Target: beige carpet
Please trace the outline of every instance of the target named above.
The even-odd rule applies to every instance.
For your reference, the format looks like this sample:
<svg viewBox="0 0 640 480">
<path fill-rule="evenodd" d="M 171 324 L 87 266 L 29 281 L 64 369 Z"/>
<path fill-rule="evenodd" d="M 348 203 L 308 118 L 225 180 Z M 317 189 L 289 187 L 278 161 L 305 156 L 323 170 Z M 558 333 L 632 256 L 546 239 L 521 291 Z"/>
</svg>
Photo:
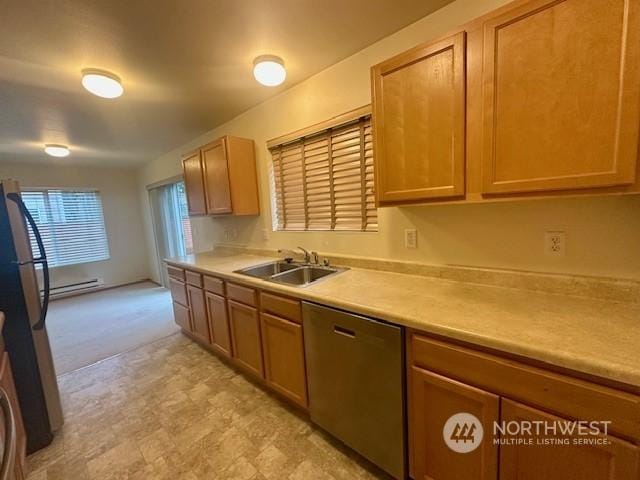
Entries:
<svg viewBox="0 0 640 480">
<path fill-rule="evenodd" d="M 51 302 L 47 320 L 47 326 L 57 374 L 60 375 L 94 363 L 98 361 L 135 348 L 174 333 L 179 329 L 174 323 L 169 290 L 149 282 L 145 282 L 127 286 L 58 300 Z"/>
</svg>

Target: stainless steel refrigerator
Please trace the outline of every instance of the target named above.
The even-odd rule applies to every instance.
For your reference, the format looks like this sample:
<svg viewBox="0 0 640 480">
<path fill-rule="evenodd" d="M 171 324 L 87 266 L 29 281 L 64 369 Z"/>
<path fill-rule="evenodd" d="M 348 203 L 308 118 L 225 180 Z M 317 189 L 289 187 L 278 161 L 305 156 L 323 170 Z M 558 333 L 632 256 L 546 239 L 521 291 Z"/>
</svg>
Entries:
<svg viewBox="0 0 640 480">
<path fill-rule="evenodd" d="M 46 326 L 46 317 L 49 299 L 49 271 L 44 247 L 36 225 L 21 198 L 18 182 L 13 180 L 1 180 L 0 185 L 0 310 L 6 315 L 3 333 L 7 350 L 9 354 L 27 437 L 27 452 L 31 453 L 45 447 L 52 441 L 54 432 L 63 425 L 63 417 L 57 381 Z M 38 243 L 39 251 L 35 259 L 32 253 L 27 223 L 31 228 Z M 37 264 L 42 268 L 43 287 L 41 292 L 36 273 Z"/>
</svg>

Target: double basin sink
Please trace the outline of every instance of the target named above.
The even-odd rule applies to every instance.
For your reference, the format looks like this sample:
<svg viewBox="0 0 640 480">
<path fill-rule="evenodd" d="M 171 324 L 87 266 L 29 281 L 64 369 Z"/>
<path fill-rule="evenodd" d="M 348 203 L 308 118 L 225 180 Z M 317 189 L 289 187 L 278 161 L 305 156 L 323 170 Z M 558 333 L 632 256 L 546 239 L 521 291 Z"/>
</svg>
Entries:
<svg viewBox="0 0 640 480">
<path fill-rule="evenodd" d="M 346 268 L 338 268 L 311 264 L 281 261 L 276 261 L 268 263 L 262 264 L 245 268 L 234 272 L 274 282 L 295 286 L 304 287 L 312 284 L 320 280 L 344 271 Z"/>
</svg>

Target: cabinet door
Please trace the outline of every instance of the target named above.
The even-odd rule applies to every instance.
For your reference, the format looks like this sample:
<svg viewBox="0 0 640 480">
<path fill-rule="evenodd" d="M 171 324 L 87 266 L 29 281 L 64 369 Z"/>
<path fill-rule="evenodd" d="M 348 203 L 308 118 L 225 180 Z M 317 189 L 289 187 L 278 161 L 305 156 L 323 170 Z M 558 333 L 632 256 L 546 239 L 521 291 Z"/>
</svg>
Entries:
<svg viewBox="0 0 640 480">
<path fill-rule="evenodd" d="M 410 371 L 409 424 L 410 446 L 410 461 L 415 480 L 496 480 L 498 476 L 498 447 L 492 443 L 493 422 L 499 419 L 499 398 L 495 395 L 413 366 Z M 443 431 L 445 424 L 450 417 L 458 413 L 470 413 L 479 419 L 484 431 L 484 438 L 475 450 L 467 453 L 459 453 L 451 449 L 445 444 Z"/>
<path fill-rule="evenodd" d="M 225 298 L 210 292 L 206 292 L 206 298 L 209 322 L 212 344 L 219 352 L 228 357 L 231 357 L 231 342 L 226 302 Z"/>
<path fill-rule="evenodd" d="M 207 343 L 211 343 L 204 291 L 202 289 L 192 285 L 186 285 L 189 302 L 189 307 L 191 315 L 192 333 L 201 340 Z"/>
<path fill-rule="evenodd" d="M 206 204 L 208 213 L 213 214 L 232 213 L 232 208 L 227 153 L 224 138 L 211 143 L 201 149 L 201 152 L 204 165 L 204 175 L 206 187 Z"/>
<path fill-rule="evenodd" d="M 638 133 L 640 117 L 640 3 L 636 0 L 534 0 L 484 23 L 482 181 L 484 193 L 523 192 L 612 186 L 630 184 L 635 180 L 638 155 Z"/>
<path fill-rule="evenodd" d="M 251 307 L 229 300 L 228 304 L 229 320 L 231 329 L 232 347 L 233 357 L 239 366 L 252 373 L 264 379 L 264 373 L 258 314 L 256 308 Z"/>
<path fill-rule="evenodd" d="M 22 474 L 25 466 L 26 450 L 26 434 L 19 404 L 10 362 L 7 351 L 0 354 L 0 384 L 7 394 L 9 402 L 12 408 L 14 416 L 16 433 L 16 446 L 14 474 L 14 478 L 19 479 L 24 478 Z M 3 447 L 7 439 L 3 438 Z M 4 433 L 4 424 L 2 427 Z"/>
<path fill-rule="evenodd" d="M 169 286 L 171 293 L 172 298 L 174 302 L 187 306 L 188 304 L 187 296 L 186 292 L 185 283 L 181 281 L 177 280 L 173 278 L 169 278 Z"/>
<path fill-rule="evenodd" d="M 188 307 L 174 301 L 172 302 L 174 314 L 175 323 L 183 329 L 187 331 L 191 332 L 191 326 L 190 313 Z"/>
<path fill-rule="evenodd" d="M 192 215 L 203 215 L 207 213 L 205 199 L 205 190 L 204 177 L 202 163 L 199 150 L 185 157 L 182 160 L 183 166 L 183 173 L 185 185 L 189 214 Z"/>
<path fill-rule="evenodd" d="M 639 459 L 639 451 L 638 447 L 608 435 L 609 445 L 562 445 L 558 446 L 544 445 L 501 445 L 500 450 L 500 480 L 535 480 L 539 479 L 552 480 L 628 480 L 640 478 Z M 560 421 L 560 418 L 506 399 L 502 399 L 501 418 L 502 422 L 533 422 L 546 421 L 551 422 Z"/>
<path fill-rule="evenodd" d="M 302 326 L 298 324 L 267 314 L 261 314 L 262 342 L 264 355 L 265 375 L 268 385 L 276 391 L 300 405 L 306 408 L 307 404 L 307 385 L 306 381 L 304 348 Z"/>
<path fill-rule="evenodd" d="M 461 32 L 437 43 L 416 48 L 372 68 L 372 73 L 376 167 L 376 195 L 379 202 L 391 202 L 414 201 L 463 195 L 465 186 L 464 178 L 465 156 L 465 33 Z"/>
</svg>

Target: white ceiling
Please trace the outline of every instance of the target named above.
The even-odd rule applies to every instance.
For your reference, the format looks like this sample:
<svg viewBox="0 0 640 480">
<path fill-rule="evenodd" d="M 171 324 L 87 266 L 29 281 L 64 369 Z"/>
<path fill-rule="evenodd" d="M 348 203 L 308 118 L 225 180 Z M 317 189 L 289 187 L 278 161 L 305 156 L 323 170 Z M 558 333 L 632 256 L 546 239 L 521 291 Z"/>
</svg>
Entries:
<svg viewBox="0 0 640 480">
<path fill-rule="evenodd" d="M 69 159 L 98 164 L 136 164 L 151 159 L 196 137 L 255 105 L 443 6 L 452 0 L 0 0 L 0 161 L 51 161 L 42 151 L 43 143 L 60 143 L 69 145 L 73 153 Z M 118 100 L 107 100 L 92 96 L 80 86 L 80 71 L 88 66 L 110 70 L 123 78 L 125 94 Z M 289 77 L 283 86 L 272 89 L 256 84 L 251 73 L 253 59 L 260 54 L 275 54 L 284 58 Z"/>
</svg>

